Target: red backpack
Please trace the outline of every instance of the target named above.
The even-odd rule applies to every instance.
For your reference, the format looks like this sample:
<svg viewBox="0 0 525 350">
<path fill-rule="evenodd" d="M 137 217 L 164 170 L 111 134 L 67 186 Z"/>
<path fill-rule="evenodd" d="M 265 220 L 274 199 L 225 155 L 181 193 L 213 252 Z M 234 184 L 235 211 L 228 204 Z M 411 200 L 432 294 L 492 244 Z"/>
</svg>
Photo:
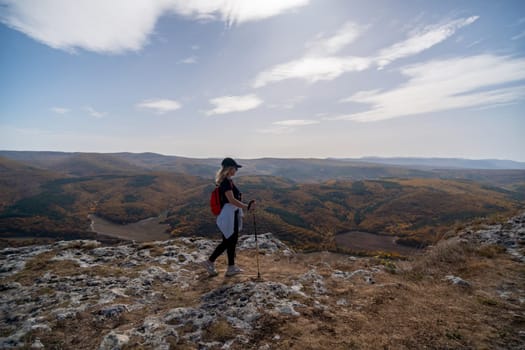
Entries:
<svg viewBox="0 0 525 350">
<path fill-rule="evenodd" d="M 219 188 L 221 187 L 216 185 L 215 189 L 212 191 L 210 199 L 210 205 L 211 211 L 215 216 L 219 215 L 223 206 L 223 203 L 221 203 L 220 193 Z M 233 188 L 233 182 L 230 180 L 231 187 Z"/>
<path fill-rule="evenodd" d="M 212 191 L 210 199 L 210 205 L 212 213 L 216 216 L 220 214 L 222 206 L 221 205 L 220 197 L 219 186 L 216 186 L 214 190 Z"/>
</svg>

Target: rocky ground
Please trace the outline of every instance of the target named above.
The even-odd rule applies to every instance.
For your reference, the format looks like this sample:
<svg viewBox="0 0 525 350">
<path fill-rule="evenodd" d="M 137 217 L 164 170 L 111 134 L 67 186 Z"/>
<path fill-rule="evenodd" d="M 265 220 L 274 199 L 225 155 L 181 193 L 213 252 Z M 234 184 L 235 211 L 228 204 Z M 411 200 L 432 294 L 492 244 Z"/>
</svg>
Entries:
<svg viewBox="0 0 525 350">
<path fill-rule="evenodd" d="M 199 263 L 207 257 L 217 242 L 199 238 L 182 238 L 173 240 L 105 246 L 96 241 L 64 241 L 53 244 L 4 249 L 0 251 L 0 348 L 56 349 L 381 349 L 525 349 L 525 213 L 502 224 L 466 229 L 457 236 L 442 242 L 420 255 L 404 260 L 391 260 L 379 257 L 356 257 L 325 252 L 305 254 L 297 253 L 269 234 L 259 236 L 259 269 L 262 279 L 257 279 L 257 263 L 254 236 L 244 236 L 240 238 L 237 260 L 245 272 L 235 277 L 224 277 L 225 256 L 218 260 L 219 276 L 209 277 Z"/>
</svg>

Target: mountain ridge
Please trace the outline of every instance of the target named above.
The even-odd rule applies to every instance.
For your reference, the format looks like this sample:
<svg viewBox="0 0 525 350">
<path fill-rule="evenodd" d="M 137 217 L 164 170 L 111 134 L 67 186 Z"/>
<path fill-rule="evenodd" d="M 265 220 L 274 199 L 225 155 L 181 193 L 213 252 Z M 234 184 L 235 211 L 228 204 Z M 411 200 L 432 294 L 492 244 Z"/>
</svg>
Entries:
<svg viewBox="0 0 525 350">
<path fill-rule="evenodd" d="M 465 166 L 446 167 L 444 163 L 439 166 L 431 166 L 423 164 L 388 164 L 396 161 L 386 161 L 382 163 L 378 157 L 376 162 L 356 159 L 342 159 L 287 158 L 268 158 L 254 159 L 238 159 L 243 166 L 240 175 L 270 175 L 284 177 L 299 182 L 316 182 L 337 179 L 362 180 L 367 179 L 424 177 L 425 178 L 447 178 L 456 179 L 461 178 L 480 181 L 488 181 L 503 174 L 507 177 L 512 176 L 514 182 L 518 179 L 525 179 L 525 162 L 522 170 L 515 161 L 512 169 L 502 169 L 501 165 L 495 166 L 491 169 L 482 169 L 477 161 L 459 160 L 455 163 Z M 139 172 L 158 171 L 177 172 L 205 178 L 212 178 L 219 166 L 221 159 L 211 158 L 205 159 L 169 156 L 153 153 L 82 153 L 15 151 L 0 151 L 0 157 L 6 158 L 43 169 L 60 171 L 73 175 L 110 173 L 123 173 L 127 171 Z M 486 164 L 493 164 L 488 161 L 482 161 Z M 497 185 L 505 185 L 500 181 Z"/>
<path fill-rule="evenodd" d="M 407 166 L 417 166 L 435 168 L 464 169 L 473 169 L 486 170 L 490 169 L 495 170 L 510 170 L 525 169 L 525 162 L 520 162 L 512 160 L 500 159 L 472 159 L 460 158 L 438 157 L 362 157 L 356 159 L 361 161 L 384 164 Z M 355 160 L 352 158 L 339 158 L 343 160 Z"/>
<path fill-rule="evenodd" d="M 291 161 L 309 161 L 314 162 L 319 161 L 324 162 L 335 161 L 363 163 L 383 164 L 405 166 L 435 167 L 442 168 L 473 169 L 496 169 L 500 170 L 521 169 L 525 169 L 525 162 L 505 159 L 484 158 L 476 159 L 448 157 L 392 157 L 370 156 L 364 156 L 359 158 L 337 157 L 313 158 L 291 157 L 281 157 L 237 158 L 248 163 L 270 161 L 282 162 Z M 0 156 L 16 160 L 29 161 L 33 161 L 39 158 L 51 158 L 58 159 L 80 154 L 93 154 L 115 156 L 129 159 L 154 158 L 165 160 L 172 160 L 191 161 L 196 163 L 209 164 L 216 164 L 221 159 L 216 157 L 201 158 L 197 158 L 173 155 L 168 155 L 152 152 L 142 152 L 138 153 L 130 152 L 106 152 L 102 153 L 92 152 L 71 152 L 49 151 L 18 151 L 0 150 Z"/>
</svg>

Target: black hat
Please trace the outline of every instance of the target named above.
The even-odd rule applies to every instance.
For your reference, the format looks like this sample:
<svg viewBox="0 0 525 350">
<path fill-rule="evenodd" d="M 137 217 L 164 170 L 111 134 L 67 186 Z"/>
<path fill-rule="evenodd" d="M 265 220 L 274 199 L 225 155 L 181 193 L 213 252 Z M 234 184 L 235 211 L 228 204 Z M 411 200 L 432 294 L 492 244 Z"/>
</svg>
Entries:
<svg viewBox="0 0 525 350">
<path fill-rule="evenodd" d="M 232 158 L 226 157 L 228 158 L 224 158 L 221 164 L 223 168 L 224 167 L 233 167 L 237 168 L 237 169 L 242 167 L 242 166 L 238 164 Z"/>
</svg>

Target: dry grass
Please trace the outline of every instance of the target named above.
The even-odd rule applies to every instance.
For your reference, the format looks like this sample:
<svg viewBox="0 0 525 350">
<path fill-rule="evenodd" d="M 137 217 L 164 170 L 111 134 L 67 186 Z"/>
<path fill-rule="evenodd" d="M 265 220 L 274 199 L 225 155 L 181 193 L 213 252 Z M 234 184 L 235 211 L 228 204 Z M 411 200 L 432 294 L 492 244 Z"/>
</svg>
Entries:
<svg viewBox="0 0 525 350">
<path fill-rule="evenodd" d="M 495 245 L 484 245 L 486 246 L 482 246 L 477 249 L 477 253 L 481 256 L 487 258 L 494 258 L 499 255 L 505 252 L 505 248 L 501 246 Z"/>
<path fill-rule="evenodd" d="M 203 332 L 203 339 L 206 341 L 214 341 L 225 342 L 234 338 L 235 338 L 238 333 L 225 319 L 220 319 L 214 323 Z"/>
<path fill-rule="evenodd" d="M 138 248 L 139 250 L 143 250 L 147 249 L 152 257 L 157 257 L 162 255 L 166 252 L 165 251 L 164 247 L 160 246 L 154 242 L 145 242 L 140 244 Z"/>
<path fill-rule="evenodd" d="M 520 290 L 525 290 L 525 271 L 523 265 L 514 261 L 497 246 L 478 247 L 455 239 L 439 243 L 425 254 L 406 260 L 393 260 L 381 258 L 351 259 L 345 255 L 323 252 L 297 255 L 291 258 L 282 256 L 259 255 L 260 271 L 264 281 L 274 281 L 290 285 L 313 268 L 323 279 L 328 293 L 316 296 L 309 282 L 302 282 L 308 297 L 291 296 L 306 307 L 295 307 L 301 317 L 286 316 L 265 309 L 250 336 L 250 348 L 256 349 L 267 344 L 273 349 L 461 349 L 517 348 L 524 344 L 518 333 L 525 323 L 525 310 L 518 300 L 502 298 L 499 293 L 505 288 L 515 295 Z M 216 265 L 220 275 L 214 278 L 207 278 L 204 271 L 196 269 L 197 275 L 190 290 L 182 290 L 155 281 L 152 289 L 164 295 L 158 301 L 143 308 L 125 313 L 113 319 L 101 320 L 94 317 L 98 308 L 92 308 L 65 322 L 52 321 L 53 332 L 31 332 L 28 342 L 38 336 L 48 349 L 92 349 L 98 347 L 102 336 L 113 330 L 122 330 L 139 327 L 147 316 L 160 315 L 175 307 L 200 305 L 202 294 L 225 285 L 252 280 L 258 275 L 254 252 L 238 252 L 237 263 L 245 270 L 244 274 L 230 278 L 221 276 L 226 269 L 226 256 L 220 257 Z M 48 260 L 55 254 L 51 252 L 36 256 L 16 278 L 30 284 L 33 278 L 50 269 L 56 273 L 72 273 L 79 268 L 74 264 L 56 263 Z M 234 328 L 223 318 L 204 331 L 203 340 L 224 342 L 243 332 Z M 374 274 L 375 284 L 367 284 L 361 275 L 348 280 L 331 278 L 334 269 L 348 272 L 378 268 L 382 271 Z M 178 329 L 179 338 L 167 339 L 173 349 L 196 349 L 195 345 L 181 338 L 191 330 Z M 457 275 L 471 282 L 472 288 L 462 288 L 442 279 L 449 274 Z M 86 274 L 123 274 L 115 267 L 94 267 L 87 270 Z M 125 349 L 149 349 L 139 343 L 143 340 L 133 337 Z M 234 341 L 231 350 L 247 349 L 246 345 Z M 130 299 L 116 299 L 115 303 L 130 303 Z M 325 308 L 315 306 L 315 299 Z"/>
<path fill-rule="evenodd" d="M 449 274 L 458 269 L 466 263 L 466 257 L 474 248 L 469 244 L 454 238 L 453 239 L 442 241 L 430 249 L 424 254 L 420 255 L 412 261 L 407 270 L 405 271 L 407 276 L 412 279 L 419 280 L 428 277 L 434 277 L 440 275 L 444 270 L 449 271 L 448 274 Z"/>
<path fill-rule="evenodd" d="M 328 311 L 315 310 L 311 306 L 297 310 L 303 315 L 299 318 L 267 317 L 260 320 L 258 331 L 253 338 L 257 345 L 271 344 L 271 349 L 381 349 L 413 349 L 417 348 L 440 349 L 475 349 L 512 348 L 524 342 L 517 334 L 523 323 L 524 308 L 519 304 L 507 301 L 498 296 L 498 289 L 512 281 L 514 285 L 514 292 L 525 289 L 523 266 L 513 261 L 498 247 L 476 247 L 456 240 L 440 243 L 426 254 L 417 257 L 410 261 L 391 261 L 379 259 L 366 259 L 351 261 L 335 254 L 318 253 L 299 256 L 290 262 L 279 261 L 279 273 L 288 274 L 288 278 L 299 275 L 313 265 L 325 279 L 329 294 L 320 300 L 329 307 Z M 349 281 L 329 279 L 329 272 L 334 268 L 347 271 L 381 265 L 387 270 L 393 268 L 393 264 L 401 273 L 384 273 L 376 275 L 376 284 L 370 286 L 360 279 Z M 458 274 L 472 283 L 473 287 L 467 289 L 452 285 L 442 278 L 449 274 Z M 344 298 L 349 302 L 347 306 L 338 306 L 335 301 Z M 272 275 L 271 269 L 264 274 Z"/>
<path fill-rule="evenodd" d="M 146 317 L 159 314 L 176 307 L 196 305 L 198 301 L 189 293 L 182 291 L 175 287 L 169 289 L 156 285 L 156 290 L 164 289 L 165 297 L 156 303 L 137 310 L 123 313 L 115 317 L 105 319 L 96 317 L 97 313 L 101 306 L 91 308 L 87 311 L 79 313 L 74 319 L 69 319 L 62 321 L 52 321 L 52 327 L 53 331 L 51 333 L 42 331 L 32 332 L 32 339 L 38 337 L 47 348 L 56 349 L 95 349 L 99 346 L 103 336 L 113 330 L 122 330 L 140 327 Z M 165 340 L 171 344 L 173 349 L 196 349 L 195 345 L 173 338 Z M 140 345 L 143 340 L 132 337 L 130 343 L 126 345 L 123 349 L 153 349 L 148 346 Z M 112 302 L 116 304 L 123 303 L 130 303 L 129 299 L 118 298 Z M 28 346 L 32 343 L 27 342 Z"/>
<path fill-rule="evenodd" d="M 7 278 L 4 280 L 18 282 L 25 286 L 31 286 L 35 281 L 35 279 L 41 277 L 44 273 L 49 272 L 66 275 L 73 275 L 77 273 L 78 269 L 78 265 L 71 261 L 51 261 L 50 259 L 56 255 L 56 251 L 51 251 L 40 254 L 26 262 L 24 269 L 13 276 Z"/>
</svg>

